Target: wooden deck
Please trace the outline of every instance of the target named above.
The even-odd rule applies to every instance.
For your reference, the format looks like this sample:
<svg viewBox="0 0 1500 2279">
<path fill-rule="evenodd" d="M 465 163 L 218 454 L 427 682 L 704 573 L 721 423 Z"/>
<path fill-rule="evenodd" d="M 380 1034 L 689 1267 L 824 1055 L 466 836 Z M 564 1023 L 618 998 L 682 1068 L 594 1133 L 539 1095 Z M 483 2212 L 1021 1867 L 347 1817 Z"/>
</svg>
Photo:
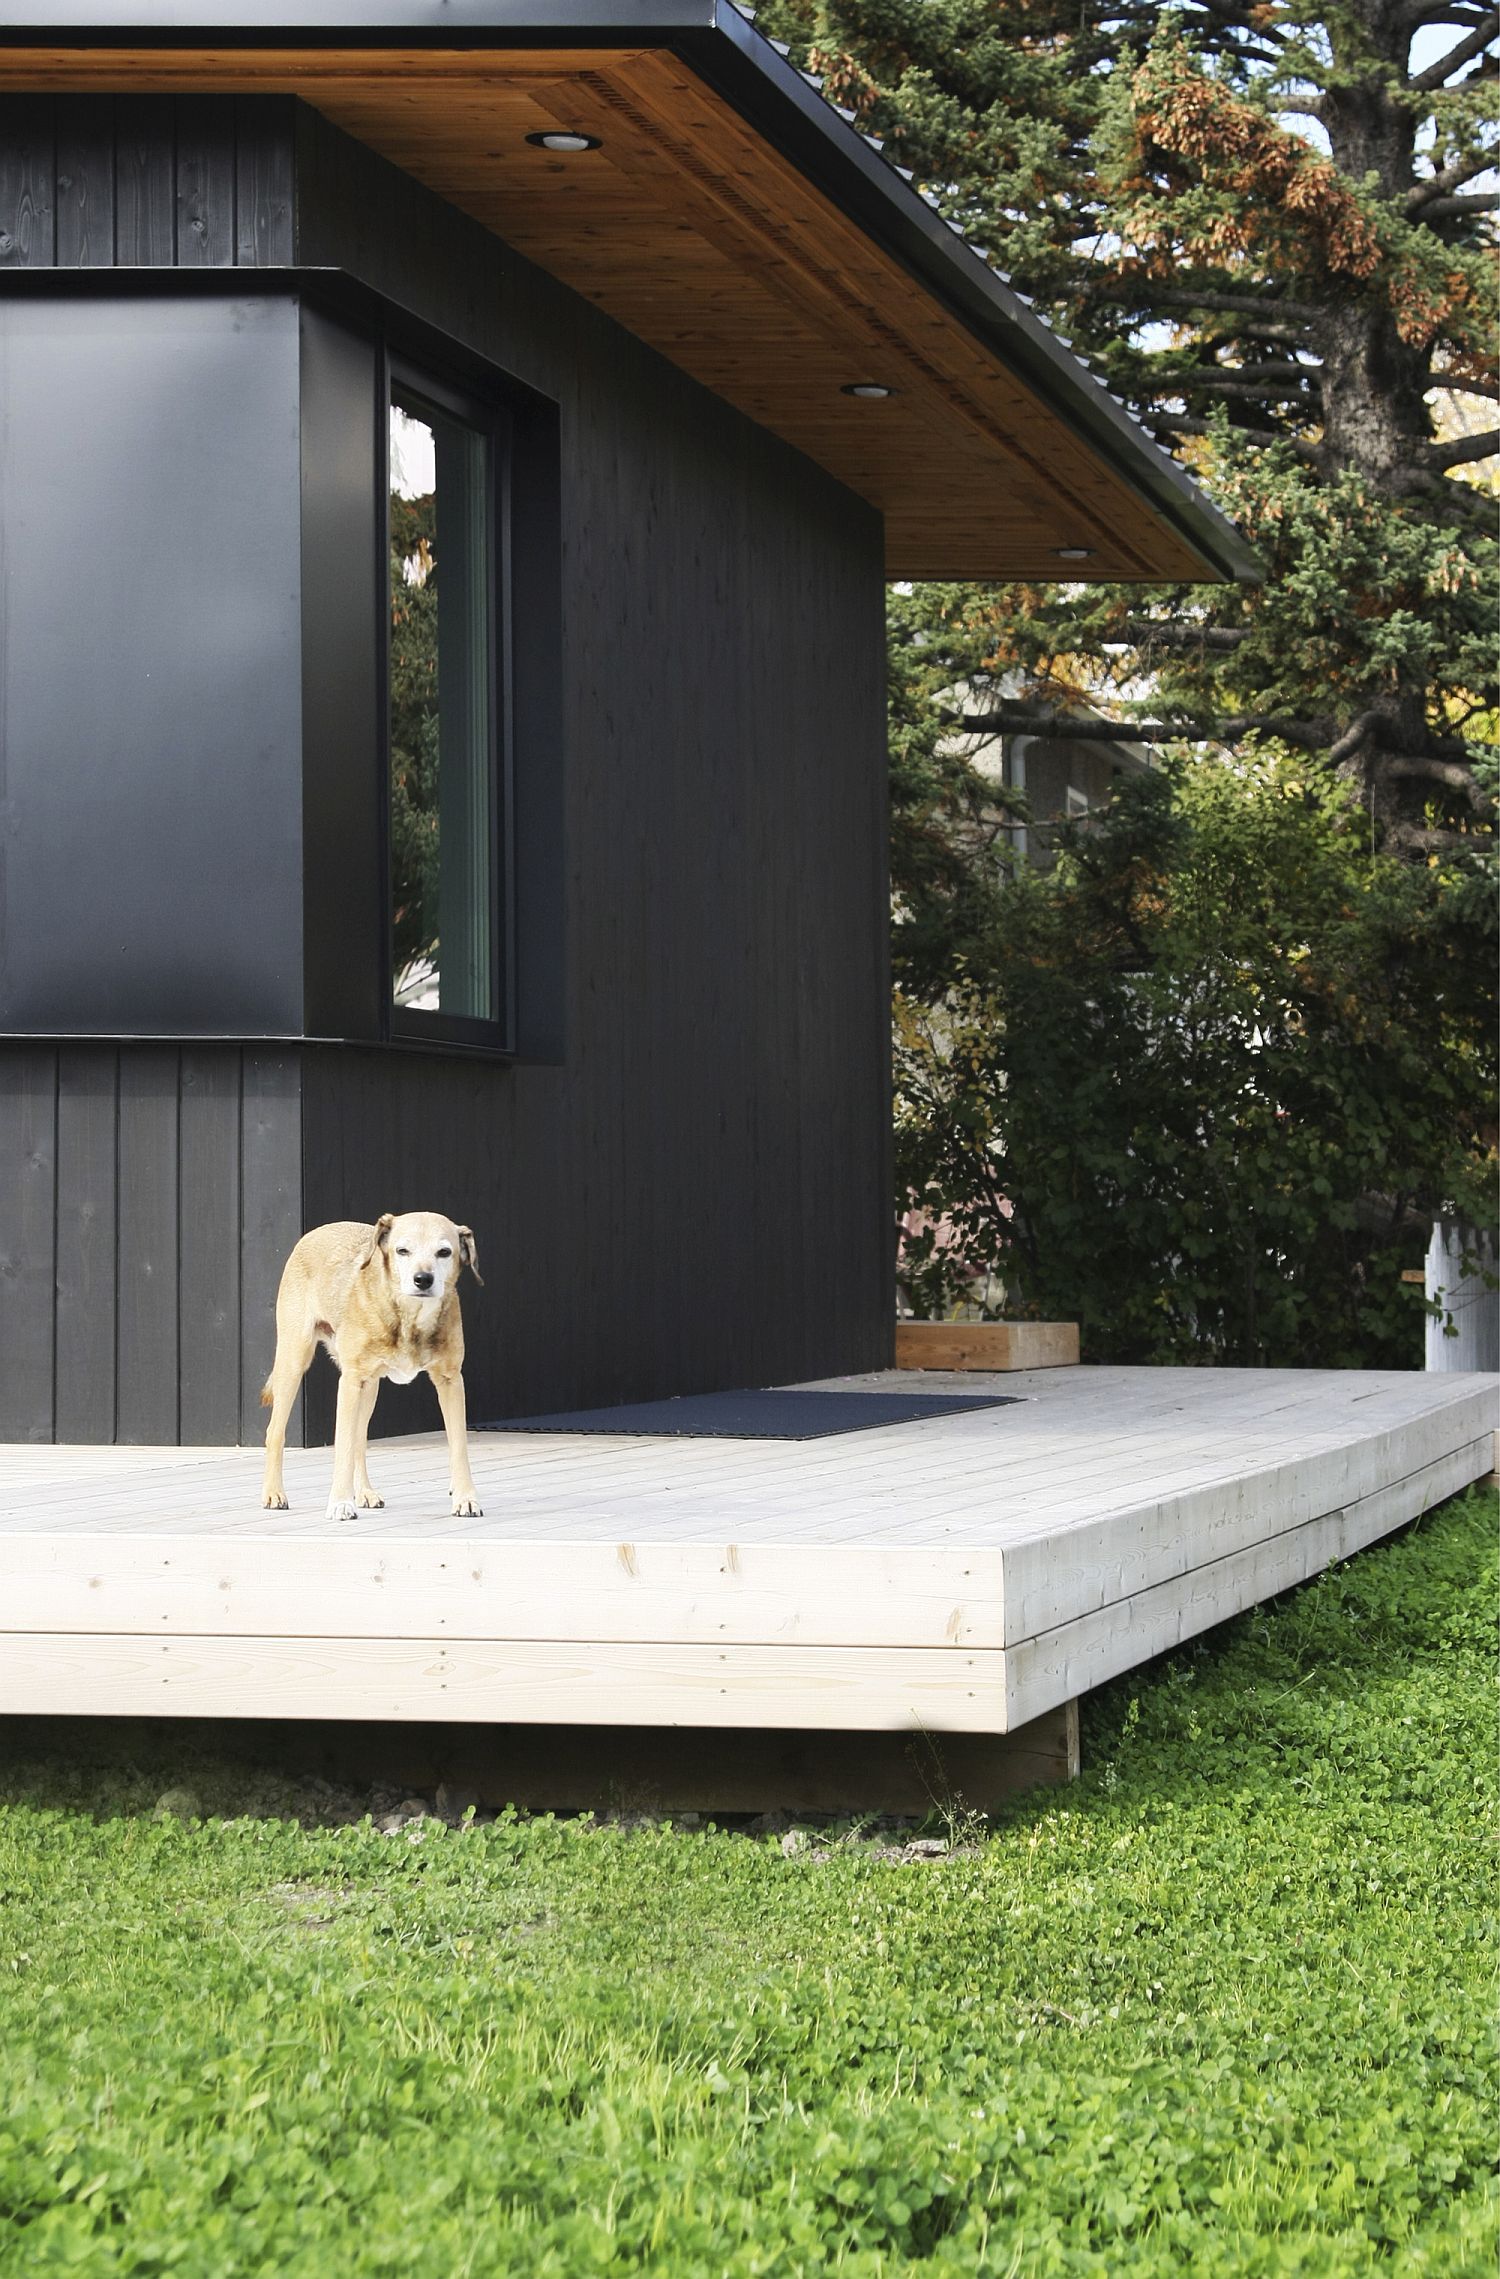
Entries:
<svg viewBox="0 0 1500 2279">
<path fill-rule="evenodd" d="M 339 1525 L 324 1518 L 330 1452 L 287 1452 L 288 1513 L 260 1511 L 258 1450 L 10 1447 L 0 1450 L 0 1712 L 1005 1733 L 1371 1542 L 1494 1468 L 1495 1378 L 1385 1373 L 1067 1368 L 987 1378 L 923 1376 L 922 1389 L 997 1390 L 1021 1403 L 810 1443 L 474 1435 L 474 1468 L 486 1516 L 449 1518 L 439 1434 L 376 1443 L 371 1466 L 386 1506 Z M 838 1379 L 847 1388 L 911 1387 L 909 1375 Z"/>
</svg>

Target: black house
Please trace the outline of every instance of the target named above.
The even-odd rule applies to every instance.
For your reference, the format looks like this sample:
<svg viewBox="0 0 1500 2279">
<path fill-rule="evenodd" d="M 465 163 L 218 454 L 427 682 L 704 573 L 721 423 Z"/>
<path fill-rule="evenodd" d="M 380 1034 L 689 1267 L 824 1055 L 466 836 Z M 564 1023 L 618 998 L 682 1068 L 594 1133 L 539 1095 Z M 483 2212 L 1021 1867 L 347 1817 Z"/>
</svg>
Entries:
<svg viewBox="0 0 1500 2279">
<path fill-rule="evenodd" d="M 883 1366 L 891 1358 L 882 587 L 886 576 L 1225 577 L 1250 566 L 1234 531 L 898 173 L 723 0 L 394 0 L 392 4 L 7 0 L 0 29 L 0 1439 L 223 1443 L 259 1436 L 275 1281 L 304 1226 L 433 1206 L 474 1225 L 487 1287 L 468 1302 L 470 1415 L 500 1415 Z M 385 1393 L 379 1430 L 433 1423 L 426 1387 Z M 331 1386 L 314 1375 L 306 1433 L 327 1437 Z"/>
</svg>

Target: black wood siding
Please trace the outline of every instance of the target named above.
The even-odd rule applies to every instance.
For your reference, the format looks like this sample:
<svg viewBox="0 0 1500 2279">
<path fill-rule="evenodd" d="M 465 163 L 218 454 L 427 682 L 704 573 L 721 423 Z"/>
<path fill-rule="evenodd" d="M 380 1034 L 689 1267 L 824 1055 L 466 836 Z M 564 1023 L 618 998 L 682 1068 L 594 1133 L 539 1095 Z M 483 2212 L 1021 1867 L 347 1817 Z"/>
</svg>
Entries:
<svg viewBox="0 0 1500 2279">
<path fill-rule="evenodd" d="M 258 1438 L 264 1428 L 257 1395 L 271 1363 L 273 1297 L 281 1263 L 301 1229 L 300 1090 L 294 1058 L 270 1048 L 71 1044 L 0 1045 L 0 1171 L 6 1191 L 0 1221 L 0 1440 L 220 1444 Z"/>
<path fill-rule="evenodd" d="M 302 1063 L 309 1220 L 432 1206 L 474 1225 L 486 1288 L 465 1287 L 470 1415 L 479 1417 L 888 1366 L 892 1349 L 883 578 L 880 522 L 864 504 L 436 198 L 306 110 L 298 110 L 299 260 L 345 269 L 561 404 L 567 1055 L 559 1070 L 309 1048 Z M 435 1426 L 435 1397 L 421 1385 L 382 1391 L 376 1431 Z M 331 1378 L 310 1388 L 311 1431 L 331 1432 Z"/>
<path fill-rule="evenodd" d="M 0 235 L 28 261 L 95 258 L 256 262 L 340 267 L 560 405 L 562 482 L 555 538 L 539 534 L 532 566 L 562 583 L 564 725 L 559 749 L 532 750 L 516 797 L 524 812 L 520 959 L 532 958 L 540 1066 L 351 1047 L 0 1047 L 0 1438 L 258 1439 L 276 1276 L 301 1226 L 407 1208 L 438 1207 L 474 1226 L 486 1288 L 465 1291 L 471 1417 L 828 1374 L 888 1364 L 892 1343 L 881 527 L 866 506 L 450 208 L 298 105 L 58 101 L 18 139 L 0 117 Z M 435 1400 L 425 1385 L 383 1392 L 376 1432 L 436 1425 Z M 320 1361 L 309 1385 L 309 1436 L 329 1437 L 332 1378 Z"/>
<path fill-rule="evenodd" d="M 293 104 L 278 98 L 39 96 L 0 96 L 0 268 L 93 267 L 260 267 L 286 264 L 294 258 Z"/>
</svg>

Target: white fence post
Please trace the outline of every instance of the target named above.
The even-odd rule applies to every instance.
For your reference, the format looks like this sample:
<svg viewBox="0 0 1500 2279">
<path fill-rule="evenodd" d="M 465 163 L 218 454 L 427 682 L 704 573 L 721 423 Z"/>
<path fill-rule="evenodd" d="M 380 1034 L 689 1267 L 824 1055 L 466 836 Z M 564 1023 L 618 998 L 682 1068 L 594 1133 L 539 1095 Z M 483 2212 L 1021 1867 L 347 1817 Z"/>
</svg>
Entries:
<svg viewBox="0 0 1500 2279">
<path fill-rule="evenodd" d="M 1443 1315 L 1426 1317 L 1426 1370 L 1446 1372 L 1490 1372 L 1500 1368 L 1500 1291 L 1486 1285 L 1485 1272 L 1495 1273 L 1495 1251 L 1490 1237 L 1448 1222 L 1435 1224 L 1426 1261 L 1426 1297 L 1444 1307 Z M 1465 1248 L 1479 1261 L 1479 1270 L 1465 1272 L 1461 1258 Z M 1450 1316 L 1455 1335 L 1444 1334 Z"/>
</svg>

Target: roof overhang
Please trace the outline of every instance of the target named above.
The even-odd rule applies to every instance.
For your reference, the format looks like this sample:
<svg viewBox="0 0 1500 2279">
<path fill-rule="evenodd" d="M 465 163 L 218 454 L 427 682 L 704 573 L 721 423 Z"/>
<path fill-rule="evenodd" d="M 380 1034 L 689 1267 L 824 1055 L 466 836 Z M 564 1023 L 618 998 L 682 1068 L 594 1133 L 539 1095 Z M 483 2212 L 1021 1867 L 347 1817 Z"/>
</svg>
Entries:
<svg viewBox="0 0 1500 2279">
<path fill-rule="evenodd" d="M 783 437 L 884 513 L 891 577 L 1176 580 L 1255 578 L 1259 565 L 1239 533 L 1066 346 L 877 151 L 727 0 L 389 0 L 374 23 L 366 0 L 144 0 L 113 7 L 105 0 L 0 0 L 0 89 L 10 92 L 291 93 L 416 177 L 754 419 Z M 562 126 L 599 137 L 599 149 L 557 156 L 526 138 Z M 859 381 L 890 387 L 883 401 L 846 394 Z"/>
</svg>

